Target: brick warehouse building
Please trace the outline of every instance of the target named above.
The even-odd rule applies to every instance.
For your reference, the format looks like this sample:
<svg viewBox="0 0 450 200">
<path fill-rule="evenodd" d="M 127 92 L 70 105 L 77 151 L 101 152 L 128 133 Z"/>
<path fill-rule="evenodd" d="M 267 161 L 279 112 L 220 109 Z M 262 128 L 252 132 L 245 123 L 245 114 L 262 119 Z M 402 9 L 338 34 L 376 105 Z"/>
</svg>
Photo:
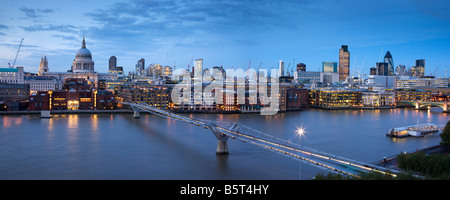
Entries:
<svg viewBox="0 0 450 200">
<path fill-rule="evenodd" d="M 81 79 L 67 79 L 64 85 L 63 90 L 53 91 L 40 91 L 35 94 L 30 95 L 29 100 L 29 110 L 83 110 L 96 109 L 100 110 L 109 109 L 116 109 L 116 104 L 113 92 L 102 90 L 96 90 L 91 87 L 87 82 Z"/>
</svg>

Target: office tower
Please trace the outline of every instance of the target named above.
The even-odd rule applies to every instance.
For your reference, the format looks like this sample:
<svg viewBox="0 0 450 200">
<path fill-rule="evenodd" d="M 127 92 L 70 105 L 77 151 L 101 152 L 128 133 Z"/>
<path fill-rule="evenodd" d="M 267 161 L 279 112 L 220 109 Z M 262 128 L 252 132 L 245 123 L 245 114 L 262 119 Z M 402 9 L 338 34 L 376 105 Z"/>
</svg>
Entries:
<svg viewBox="0 0 450 200">
<path fill-rule="evenodd" d="M 384 62 L 377 62 L 376 64 L 377 74 L 375 75 L 384 76 L 388 76 L 389 72 L 388 67 L 388 63 Z"/>
<path fill-rule="evenodd" d="M 298 63 L 297 66 L 297 71 L 306 71 L 306 64 L 302 63 Z"/>
<path fill-rule="evenodd" d="M 170 66 L 164 66 L 162 73 L 163 76 L 169 76 L 169 78 L 172 74 L 172 67 Z"/>
<path fill-rule="evenodd" d="M 302 63 L 298 63 L 297 66 L 297 71 L 306 71 L 306 64 Z"/>
<path fill-rule="evenodd" d="M 398 65 L 395 69 L 395 75 L 400 76 L 406 76 L 407 74 L 407 70 L 405 65 Z"/>
<path fill-rule="evenodd" d="M 279 76 L 284 76 L 284 63 L 281 59 L 279 62 Z"/>
<path fill-rule="evenodd" d="M 377 75 L 377 68 L 375 67 L 371 67 L 370 70 L 370 75 Z"/>
<path fill-rule="evenodd" d="M 416 65 L 411 68 L 412 74 L 412 76 L 420 77 L 425 75 L 425 60 L 423 59 L 418 59 L 420 60 L 416 60 Z"/>
<path fill-rule="evenodd" d="M 193 71 L 194 76 L 196 76 L 200 78 L 202 77 L 203 73 L 203 59 L 196 59 L 194 64 Z"/>
<path fill-rule="evenodd" d="M 109 59 L 109 71 L 116 71 L 117 67 L 117 60 L 115 56 L 111 56 Z"/>
<path fill-rule="evenodd" d="M 338 71 L 337 62 L 322 62 L 322 72 L 330 72 L 337 73 Z"/>
<path fill-rule="evenodd" d="M 393 76 L 394 75 L 393 60 L 391 53 L 388 50 L 387 53 L 386 53 L 384 58 L 384 62 L 387 63 L 387 71 L 389 76 Z"/>
<path fill-rule="evenodd" d="M 142 75 L 144 74 L 143 70 L 144 72 L 145 64 L 145 59 L 143 58 L 141 58 L 136 65 L 136 74 L 138 75 Z"/>
<path fill-rule="evenodd" d="M 348 45 L 342 45 L 340 50 L 339 51 L 339 81 L 343 81 L 349 76 L 350 68 L 350 53 L 348 50 Z"/>
<path fill-rule="evenodd" d="M 154 71 L 152 72 L 155 74 L 152 74 L 156 77 L 160 77 L 163 76 L 163 66 L 160 64 L 155 64 L 153 67 Z"/>
</svg>

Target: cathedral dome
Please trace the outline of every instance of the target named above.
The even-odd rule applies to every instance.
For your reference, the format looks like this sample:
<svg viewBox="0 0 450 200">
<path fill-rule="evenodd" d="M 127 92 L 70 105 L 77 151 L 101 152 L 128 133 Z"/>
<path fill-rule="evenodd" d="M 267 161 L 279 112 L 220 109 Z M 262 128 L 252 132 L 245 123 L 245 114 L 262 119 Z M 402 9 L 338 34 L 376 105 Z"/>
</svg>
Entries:
<svg viewBox="0 0 450 200">
<path fill-rule="evenodd" d="M 76 54 L 76 58 L 83 58 L 92 59 L 92 57 L 91 53 L 86 47 L 85 40 L 83 36 L 82 46 L 81 49 L 78 50 Z"/>
<path fill-rule="evenodd" d="M 92 57 L 91 53 L 86 47 L 84 36 L 83 37 L 82 45 L 81 47 L 76 53 L 75 59 L 74 59 L 72 67 L 72 72 L 94 72 L 94 61 L 92 61 Z"/>
<path fill-rule="evenodd" d="M 92 59 L 92 56 L 89 50 L 85 48 L 82 48 L 78 50 L 76 54 L 76 58 L 85 58 Z"/>
</svg>

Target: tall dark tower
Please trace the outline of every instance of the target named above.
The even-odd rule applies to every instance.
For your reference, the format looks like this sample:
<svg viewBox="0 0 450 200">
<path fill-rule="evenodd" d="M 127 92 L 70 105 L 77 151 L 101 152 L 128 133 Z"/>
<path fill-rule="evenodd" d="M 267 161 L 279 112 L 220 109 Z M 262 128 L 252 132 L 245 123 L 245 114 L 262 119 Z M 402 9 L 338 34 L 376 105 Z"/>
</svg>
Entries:
<svg viewBox="0 0 450 200">
<path fill-rule="evenodd" d="M 423 59 L 418 59 L 420 60 L 416 60 L 416 65 L 412 67 L 412 75 L 418 77 L 424 76 L 425 74 L 425 60 Z"/>
<path fill-rule="evenodd" d="M 350 53 L 348 50 L 348 46 L 346 45 L 342 45 L 340 50 L 339 51 L 339 81 L 343 81 L 349 76 L 350 62 Z"/>
<path fill-rule="evenodd" d="M 394 69 L 393 67 L 394 65 L 392 56 L 390 52 L 388 50 L 384 58 L 384 62 L 387 63 L 387 74 L 388 76 L 392 76 L 396 74 L 394 74 Z"/>
<path fill-rule="evenodd" d="M 116 71 L 117 67 L 117 58 L 115 56 L 111 56 L 109 60 L 109 71 Z"/>
<path fill-rule="evenodd" d="M 297 71 L 306 71 L 306 64 L 302 63 L 298 63 L 297 66 Z"/>
</svg>

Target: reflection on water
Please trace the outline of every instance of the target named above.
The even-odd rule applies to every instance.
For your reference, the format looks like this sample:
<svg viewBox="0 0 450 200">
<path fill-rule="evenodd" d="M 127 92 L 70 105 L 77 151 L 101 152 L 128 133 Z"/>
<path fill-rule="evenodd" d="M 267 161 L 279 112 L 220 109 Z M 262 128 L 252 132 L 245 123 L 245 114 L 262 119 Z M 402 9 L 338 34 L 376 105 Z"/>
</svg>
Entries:
<svg viewBox="0 0 450 200">
<path fill-rule="evenodd" d="M 3 120 L 2 125 L 5 127 L 20 126 L 22 123 L 22 118 L 19 116 L 4 116 Z"/>
<path fill-rule="evenodd" d="M 300 162 L 238 140 L 228 139 L 230 154 L 226 156 L 217 156 L 215 152 L 217 143 L 215 136 L 209 130 L 190 124 L 171 119 L 166 119 L 153 115 L 141 113 L 141 118 L 133 118 L 131 114 L 68 114 L 54 115 L 49 119 L 42 119 L 34 115 L 0 116 L 0 158 L 0 179 L 298 179 Z M 406 109 L 368 110 L 326 110 L 308 109 L 300 112 L 286 112 L 271 116 L 263 116 L 258 113 L 238 114 L 184 114 L 184 115 L 202 119 L 236 122 L 292 142 L 333 154 L 366 162 L 374 162 L 386 156 L 394 155 L 404 151 L 414 151 L 419 148 L 440 143 L 439 135 L 432 135 L 420 138 L 389 138 L 384 135 L 388 129 L 412 124 L 430 122 L 443 125 L 449 120 L 448 114 L 426 111 L 419 111 Z M 302 178 L 309 179 L 316 175 L 320 170 L 310 165 L 302 165 Z M 307 132 L 301 138 L 296 134 L 296 130 L 301 127 Z"/>
</svg>

